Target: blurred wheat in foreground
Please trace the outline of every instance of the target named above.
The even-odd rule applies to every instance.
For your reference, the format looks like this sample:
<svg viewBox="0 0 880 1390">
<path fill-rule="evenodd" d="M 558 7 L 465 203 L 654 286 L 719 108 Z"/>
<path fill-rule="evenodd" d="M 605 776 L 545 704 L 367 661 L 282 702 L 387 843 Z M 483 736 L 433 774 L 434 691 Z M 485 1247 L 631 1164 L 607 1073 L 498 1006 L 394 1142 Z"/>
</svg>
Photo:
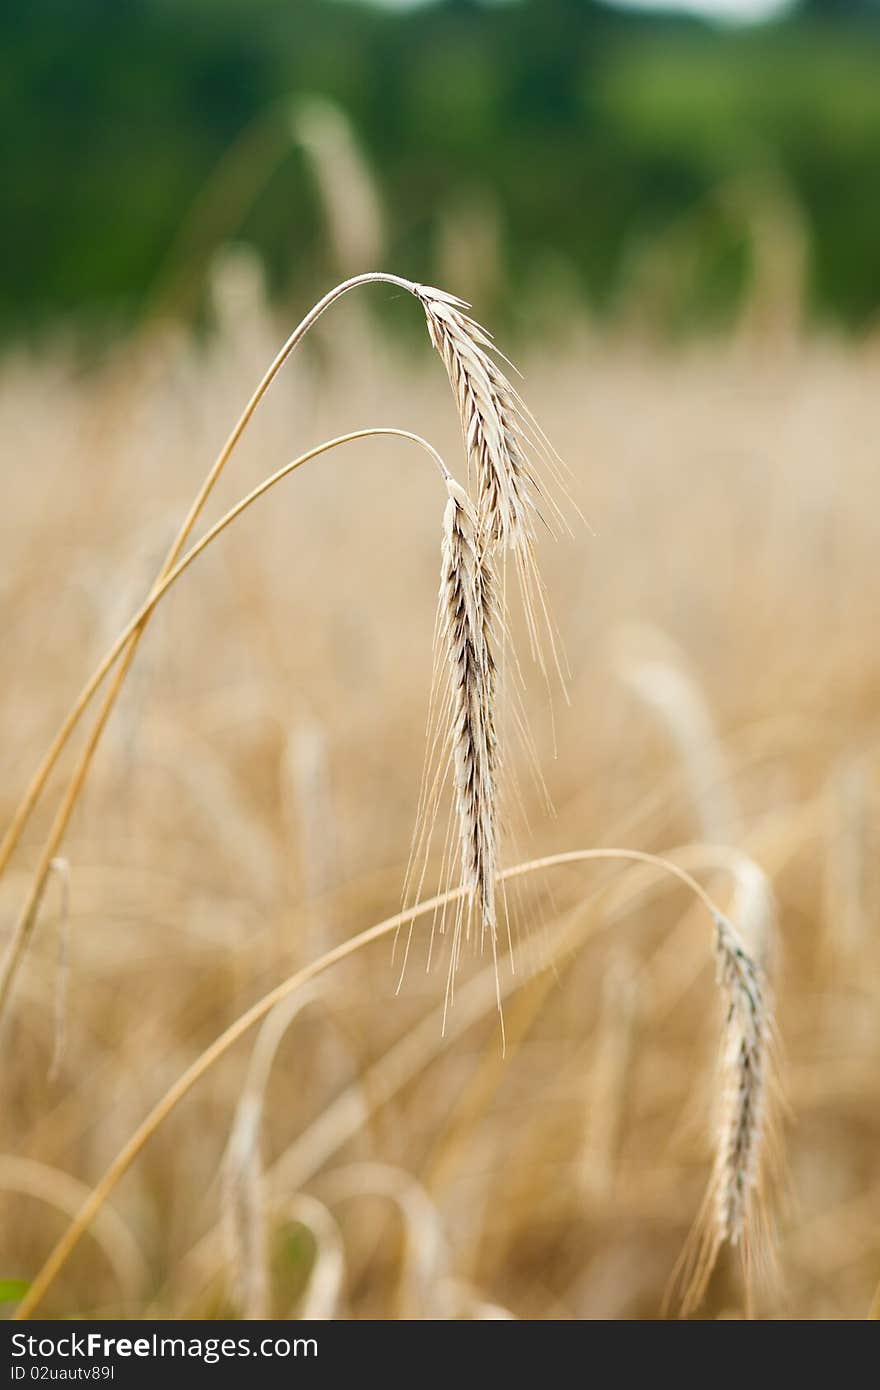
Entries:
<svg viewBox="0 0 880 1390">
<path fill-rule="evenodd" d="M 576 339 L 524 362 L 529 406 L 547 422 L 597 533 L 543 549 L 542 569 L 573 674 L 550 728 L 544 671 L 526 659 L 542 610 L 509 611 L 501 550 L 522 519 L 485 468 L 446 526 L 468 576 L 437 633 L 468 674 L 446 693 L 454 733 L 451 838 L 426 853 L 419 898 L 460 880 L 501 961 L 462 951 L 452 1008 L 424 964 L 433 919 L 398 917 L 424 752 L 442 494 L 390 434 L 330 452 L 242 512 L 156 605 L 45 883 L 3 1025 L 0 1279 L 32 1281 L 84 1205 L 103 1199 L 40 1293 L 46 1316 L 658 1317 L 677 1272 L 697 1316 L 865 1317 L 880 1281 L 880 1028 L 875 837 L 880 660 L 874 654 L 876 348 L 801 342 L 776 363 L 738 345 L 676 353 Z M 276 351 L 277 329 L 257 302 L 248 307 L 247 364 L 238 338 L 218 339 L 202 354 L 169 340 L 84 378 L 59 358 L 6 360 L 0 382 L 7 457 L 3 535 L 2 815 L 6 825 L 82 680 L 147 595 L 243 386 Z M 334 345 L 347 334 L 344 304 L 261 404 L 217 486 L 201 535 L 300 446 L 389 420 L 430 440 L 455 473 L 460 427 L 431 357 L 404 363 L 377 338 L 356 376 Z M 31 813 L 0 885 L 0 913 L 9 946 L 71 768 L 86 749 L 89 715 Z M 512 437 L 491 432 L 499 389 L 477 354 L 464 438 L 474 474 L 487 439 L 501 459 Z M 486 717 L 493 700 L 499 729 L 522 722 L 557 811 L 553 819 L 516 739 L 503 745 L 510 804 L 488 819 L 498 755 Z M 777 1054 L 785 1079 L 786 1166 L 769 1187 L 762 1156 L 777 1127 L 772 1065 Z M 522 851 L 559 857 L 554 867 L 494 880 Z M 390 948 L 396 921 L 414 938 L 400 993 Z M 497 610 L 485 627 L 478 568 L 497 563 Z M 495 641 L 513 712 L 494 688 L 485 643 Z M 280 992 L 329 952 L 339 962 L 307 986 Z M 647 859 L 565 854 L 628 845 Z M 461 406 L 460 363 L 436 337 Z M 708 896 L 716 921 L 654 853 Z M 780 1234 L 773 1264 L 764 1235 L 775 1211 Z M 99 1185 L 121 1153 L 129 1156 L 103 1196 Z"/>
</svg>

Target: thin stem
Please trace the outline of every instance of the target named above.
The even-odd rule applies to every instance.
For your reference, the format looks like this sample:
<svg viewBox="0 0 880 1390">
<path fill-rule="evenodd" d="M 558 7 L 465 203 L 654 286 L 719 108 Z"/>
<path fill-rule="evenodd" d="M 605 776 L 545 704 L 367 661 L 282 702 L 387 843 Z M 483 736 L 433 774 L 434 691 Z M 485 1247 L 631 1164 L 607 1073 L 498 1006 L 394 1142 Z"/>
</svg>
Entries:
<svg viewBox="0 0 880 1390">
<path fill-rule="evenodd" d="M 339 962 L 427 913 L 462 899 L 466 890 L 461 887 L 445 892 L 401 912 L 344 942 L 276 986 L 241 1015 L 190 1065 L 152 1109 L 94 1187 L 76 1217 L 50 1253 L 15 1312 L 17 1321 L 31 1316 L 97 1214 L 154 1133 L 187 1094 L 221 1057 L 282 1000 Z M 709 895 L 691 874 L 673 862 L 646 852 L 616 848 L 572 851 L 534 860 L 509 868 L 497 876 L 500 882 L 563 865 L 598 860 L 619 860 L 649 864 L 673 874 L 698 897 L 714 920 L 719 910 Z"/>
<path fill-rule="evenodd" d="M 370 271 L 346 281 L 334 288 L 314 306 L 286 340 L 257 387 L 202 484 L 165 559 L 156 582 L 157 587 L 174 566 L 215 485 L 262 399 L 282 367 L 309 330 L 332 304 L 350 290 L 371 282 L 390 283 L 411 293 L 416 289 L 412 282 L 391 274 Z M 81 710 L 75 705 L 58 731 L 26 790 L 0 845 L 0 876 L 4 872 L 32 811 L 78 720 Z M 71 801 L 72 805 L 87 772 L 93 754 L 131 663 L 133 655 L 149 616 L 131 636 L 131 650 L 122 664 L 108 692 L 95 727 L 73 776 L 70 788 L 75 788 Z"/>
<path fill-rule="evenodd" d="M 389 436 L 402 438 L 420 445 L 436 463 L 444 479 L 450 476 L 441 457 L 430 443 L 415 433 L 394 427 L 370 427 L 338 436 L 313 448 L 286 465 L 261 483 L 219 520 L 156 585 L 143 605 L 119 635 L 81 691 L 66 722 L 72 728 L 100 684 L 135 633 L 141 632 L 153 610 L 165 594 L 195 560 L 237 517 L 274 486 L 304 464 L 338 446 L 368 437 Z M 71 782 L 57 815 L 0 967 L 0 1015 L 3 1009 L 35 923 L 40 904 L 56 852 L 67 826 L 87 768 L 87 763 L 82 777 Z M 110 710 L 106 701 L 89 741 L 93 751 Z M 122 669 L 124 674 L 131 662 L 135 648 L 133 642 L 125 656 Z"/>
<path fill-rule="evenodd" d="M 444 1006 L 422 1015 L 413 1029 L 402 1036 L 363 1073 L 342 1090 L 273 1162 L 264 1175 L 271 1192 L 299 1190 L 376 1113 L 438 1057 L 498 1003 L 494 963 L 472 977 L 456 996 L 454 1013 L 444 1021 Z M 560 919 L 542 942 L 539 961 L 533 952 L 525 969 L 502 976 L 501 987 L 503 999 L 530 986 L 531 1003 L 525 1006 L 530 1016 L 535 1017 L 549 989 L 560 984 L 585 939 L 593 930 L 612 928 L 646 893 L 646 878 L 633 875 L 632 886 L 627 878 L 614 894 L 609 894 L 609 882 L 601 883 Z M 680 864 L 737 874 L 736 854 L 716 845 L 691 844 L 668 853 Z M 190 1272 L 206 1284 L 205 1268 L 214 1258 L 218 1234 L 216 1225 L 192 1246 L 174 1272 L 180 1283 Z M 498 1077 L 502 1059 L 495 1055 L 484 1060 L 483 1069 Z M 426 1187 L 437 1166 L 430 1159 L 423 1171 Z M 440 1165 L 445 1164 L 450 1145 L 442 1141 Z M 508 1019 L 505 1023 L 509 1060 L 511 1035 Z M 536 979 L 544 974 L 546 983 L 535 992 Z M 527 1026 L 514 1020 L 514 1034 Z M 600 901 L 606 905 L 601 914 L 596 909 Z M 504 964 L 511 963 L 511 954 L 506 954 Z M 473 1085 L 480 1085 L 478 1072 Z"/>
</svg>

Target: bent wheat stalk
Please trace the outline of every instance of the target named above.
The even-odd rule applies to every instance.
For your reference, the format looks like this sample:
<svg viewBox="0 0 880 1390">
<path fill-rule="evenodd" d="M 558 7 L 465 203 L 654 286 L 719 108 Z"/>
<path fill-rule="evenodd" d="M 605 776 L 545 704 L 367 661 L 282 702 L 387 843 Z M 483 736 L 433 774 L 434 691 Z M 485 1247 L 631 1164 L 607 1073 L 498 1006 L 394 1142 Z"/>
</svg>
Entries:
<svg viewBox="0 0 880 1390">
<path fill-rule="evenodd" d="M 747 1309 L 751 1304 L 752 1276 L 756 1267 L 762 1271 L 772 1258 L 773 1248 L 766 1208 L 765 1178 L 777 1136 L 773 1008 L 767 969 L 775 958 L 775 902 L 767 877 L 754 861 L 742 855 L 733 865 L 737 883 L 732 905 L 737 925 L 724 913 L 715 912 L 716 977 L 724 1010 L 724 1020 L 716 1120 L 715 1157 L 704 1208 L 678 1266 L 676 1280 L 683 1289 L 681 1311 L 685 1317 L 700 1304 L 722 1247 L 726 1244 L 738 1253 L 743 1271 Z"/>
<path fill-rule="evenodd" d="M 27 1157 L 19 1157 L 0 1154 L 0 1191 L 44 1203 L 54 1208 L 68 1220 L 72 1220 L 89 1194 L 89 1187 L 62 1170 Z M 97 1215 L 94 1225 L 93 1238 L 106 1257 L 118 1281 L 125 1305 L 133 1310 L 138 1298 L 149 1285 L 149 1270 L 142 1250 L 124 1221 L 112 1206 L 105 1206 Z"/>
<path fill-rule="evenodd" d="M 275 1160 L 264 1176 L 277 1205 L 288 1192 L 301 1190 L 373 1117 L 457 1040 L 461 1038 L 497 1004 L 497 976 L 490 965 L 470 979 L 457 995 L 456 1008 L 444 1031 L 445 1006 L 427 1013 L 360 1077 L 340 1092 Z M 531 985 L 508 1033 L 508 1052 L 521 1046 L 525 1035 L 539 1015 L 551 989 L 557 986 L 576 960 L 578 951 L 595 932 L 609 932 L 639 905 L 644 906 L 657 881 L 666 876 L 665 862 L 643 864 L 636 854 L 634 868 L 618 881 L 601 883 L 562 916 L 546 937 L 539 961 L 532 957 L 516 975 L 505 973 L 501 985 L 505 1000 Z M 435 1153 L 423 1169 L 422 1180 L 433 1191 L 449 1187 L 461 1135 L 475 1115 L 483 1113 L 494 1088 L 501 1082 L 498 1058 L 485 1055 L 456 1105 L 457 1123 L 445 1132 Z M 741 912 L 753 912 L 756 898 L 753 862 L 726 847 L 692 844 L 669 851 L 668 858 L 690 871 L 733 873 L 738 888 L 726 915 L 749 940 L 753 937 Z M 190 1273 L 204 1285 L 218 1258 L 219 1232 L 215 1226 L 188 1251 L 177 1271 L 186 1284 Z M 535 990 L 536 979 L 543 974 L 544 986 Z M 752 879 L 747 896 L 740 890 Z M 674 946 L 675 932 L 667 941 Z"/>
<path fill-rule="evenodd" d="M 530 428 L 541 452 L 550 451 L 520 398 L 485 351 L 492 343 L 485 331 L 460 311 L 467 307 L 453 296 L 390 273 L 374 271 L 355 276 L 339 284 L 318 301 L 288 337 L 260 381 L 203 482 L 168 553 L 156 581 L 157 587 L 175 564 L 219 478 L 271 384 L 312 327 L 336 301 L 352 290 L 371 283 L 388 283 L 417 297 L 425 310 L 431 341 L 439 348 L 448 341 L 449 360 L 468 387 L 459 397 L 459 409 L 467 440 L 478 441 L 486 475 L 495 479 L 480 490 L 485 496 L 483 508 L 493 521 L 490 529 L 502 533 L 506 544 L 518 544 L 529 529 L 526 524 L 531 495 L 525 484 L 538 487 L 521 454 L 511 441 L 517 438 L 528 441 Z M 25 791 L 0 845 L 0 875 L 4 871 L 33 809 L 83 710 L 79 700 L 67 715 Z M 474 444 L 468 443 L 469 458 L 478 459 Z M 476 404 L 481 400 L 492 402 L 492 412 Z M 142 627 L 132 639 L 133 648 L 140 641 Z M 112 706 L 119 687 L 108 701 Z"/>
<path fill-rule="evenodd" d="M 325 295 L 295 328 L 274 359 L 245 408 L 201 486 L 168 553 L 154 587 L 153 594 L 174 567 L 216 483 L 270 385 L 308 331 L 335 301 L 356 287 L 375 282 L 391 284 L 421 299 L 432 336 L 442 328 L 468 387 L 467 398 L 459 397 L 460 411 L 468 406 L 470 426 L 467 445 L 479 420 L 480 455 L 492 470 L 481 485 L 481 508 L 491 535 L 497 532 L 508 545 L 521 547 L 520 570 L 531 635 L 533 631 L 534 585 L 522 577 L 535 574 L 525 516 L 529 506 L 526 482 L 534 483 L 514 442 L 526 438 L 527 413 L 485 350 L 491 343 L 484 331 L 461 312 L 462 305 L 452 297 L 386 272 L 368 272 L 343 282 Z M 133 630 L 66 788 L 36 868 L 31 889 L 8 948 L 0 976 L 0 1013 L 37 914 L 52 860 L 56 857 L 104 730 L 127 675 L 153 608 L 148 608 Z M 86 705 L 91 692 L 77 701 L 60 728 L 24 794 L 0 847 L 0 875 L 4 870 L 19 841 L 25 825 Z M 487 402 L 491 403 L 495 416 L 489 414 Z"/>
<path fill-rule="evenodd" d="M 387 282 L 414 293 L 416 287 L 400 277 L 379 272 L 371 272 L 350 279 L 335 287 L 314 306 L 290 335 L 277 354 L 248 402 L 203 482 L 183 522 L 163 564 L 156 582 L 157 586 L 171 570 L 182 551 L 213 489 L 264 396 L 284 365 L 310 329 L 334 302 L 352 289 L 371 282 Z M 66 717 L 24 794 L 0 846 L 0 874 L 4 871 L 33 809 L 82 712 L 79 700 Z M 107 698 L 107 714 L 115 700 L 146 622 L 132 636 L 132 649 Z M 98 730 L 95 742 L 101 737 Z"/>
<path fill-rule="evenodd" d="M 263 1020 L 276 1005 L 341 961 L 425 915 L 462 900 L 467 890 L 462 886 L 433 897 L 399 913 L 349 939 L 279 984 L 237 1019 L 181 1074 L 136 1130 L 88 1196 L 73 1222 L 55 1245 L 14 1313 L 18 1321 L 31 1316 L 109 1197 L 158 1128 L 199 1081 L 252 1028 Z M 622 861 L 649 864 L 673 875 L 698 897 L 715 921 L 722 914 L 707 892 L 691 874 L 673 862 L 645 852 L 623 849 L 574 850 L 516 865 L 498 875 L 500 883 L 558 866 L 594 861 Z"/>
<path fill-rule="evenodd" d="M 297 1223 L 309 1230 L 315 1243 L 315 1253 L 307 1284 L 296 1312 L 289 1316 L 304 1321 L 321 1320 L 332 1320 L 341 1315 L 339 1310 L 343 1302 L 346 1270 L 346 1252 L 341 1232 L 335 1218 L 324 1204 L 309 1194 L 298 1193 L 278 1215 L 282 1221 Z"/>
<path fill-rule="evenodd" d="M 137 640 L 158 603 L 198 556 L 239 516 L 270 489 L 304 464 L 336 447 L 361 439 L 383 436 L 403 438 L 419 445 L 434 460 L 445 480 L 449 475 L 443 460 L 427 441 L 408 431 L 391 427 L 371 427 L 346 434 L 324 442 L 301 455 L 265 480 L 221 518 L 165 575 L 104 656 L 80 693 L 65 723 L 71 729 L 107 674 L 122 655 L 122 662 L 102 708 L 78 768 L 79 776 L 74 778 L 60 807 L 0 967 L 0 1014 L 4 1007 L 35 924 L 38 911 L 55 856 L 46 857 L 61 841 L 86 774 L 88 763 L 110 711 L 109 697 L 119 688 L 119 675 L 127 670 L 134 653 L 131 643 Z"/>
</svg>

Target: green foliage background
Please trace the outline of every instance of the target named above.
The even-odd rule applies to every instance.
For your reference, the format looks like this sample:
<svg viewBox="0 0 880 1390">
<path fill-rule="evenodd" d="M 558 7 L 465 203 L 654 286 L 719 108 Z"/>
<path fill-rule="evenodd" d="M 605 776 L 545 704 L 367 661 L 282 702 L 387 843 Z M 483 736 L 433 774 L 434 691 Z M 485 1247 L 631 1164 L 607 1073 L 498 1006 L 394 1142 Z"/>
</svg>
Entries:
<svg viewBox="0 0 880 1390">
<path fill-rule="evenodd" d="M 880 13 L 875 3 L 815 3 L 774 25 L 731 31 L 688 20 L 620 13 L 585 0 L 526 0 L 501 5 L 459 0 L 397 13 L 341 0 L 9 0 L 0 12 L 0 142 L 4 174 L 0 332 L 8 335 L 75 317 L 80 324 L 126 324 L 139 314 L 189 208 L 231 145 L 242 140 L 240 163 L 256 175 L 234 233 L 261 248 L 276 293 L 290 293 L 332 271 L 315 188 L 285 128 L 285 103 L 296 93 L 326 92 L 350 115 L 378 180 L 389 215 L 388 264 L 425 279 L 434 263 L 438 214 L 445 202 L 471 194 L 488 194 L 501 211 L 503 272 L 508 281 L 538 287 L 562 271 L 567 293 L 581 294 L 595 312 L 613 312 L 621 302 L 636 253 L 692 224 L 703 262 L 692 306 L 698 318 L 722 316 L 742 288 L 746 254 L 741 227 L 714 194 L 744 173 L 783 184 L 809 227 L 809 309 L 855 328 L 867 326 L 880 309 Z M 261 181 L 257 166 L 264 157 L 272 175 Z"/>
</svg>

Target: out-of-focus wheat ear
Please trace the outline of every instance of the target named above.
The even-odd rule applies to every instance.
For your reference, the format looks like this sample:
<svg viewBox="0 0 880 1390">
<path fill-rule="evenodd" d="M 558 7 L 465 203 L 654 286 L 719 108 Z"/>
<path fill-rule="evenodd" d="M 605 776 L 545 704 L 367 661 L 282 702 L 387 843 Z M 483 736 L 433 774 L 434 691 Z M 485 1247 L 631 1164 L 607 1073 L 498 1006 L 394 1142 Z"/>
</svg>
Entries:
<svg viewBox="0 0 880 1390">
<path fill-rule="evenodd" d="M 613 1193 L 615 1172 L 618 1167 L 618 1150 L 630 1091 L 632 1071 L 631 1063 L 637 1026 L 639 981 L 635 963 L 625 947 L 609 959 L 602 981 L 600 1011 L 596 1026 L 593 1061 L 590 1076 L 579 1175 L 584 1194 L 593 1205 L 608 1203 Z"/>
<path fill-rule="evenodd" d="M 114 1303 L 119 1317 L 143 1307 L 147 1290 L 154 1286 L 154 1275 L 132 1231 L 113 1206 L 107 1205 L 97 1212 L 91 1230 L 92 1239 L 104 1255 L 118 1282 L 120 1301 Z M 70 1221 L 89 1197 L 90 1187 L 63 1170 L 28 1157 L 10 1154 L 0 1154 L 0 1190 L 5 1204 L 15 1197 L 30 1199 L 55 1208 L 60 1218 Z"/>
<path fill-rule="evenodd" d="M 252 1052 L 245 1084 L 235 1114 L 229 1140 L 221 1165 L 221 1201 L 227 1253 L 234 1279 L 233 1300 L 247 1320 L 261 1320 L 269 1317 L 270 1309 L 268 1217 L 261 1148 L 261 1135 L 265 1093 L 275 1056 L 287 1030 L 300 1013 L 318 994 L 316 987 L 307 989 L 278 1005 L 268 1015 L 259 1032 Z"/>
<path fill-rule="evenodd" d="M 404 1250 L 400 1273 L 398 1316 L 405 1321 L 433 1316 L 438 1287 L 449 1275 L 449 1252 L 439 1211 L 432 1197 L 418 1181 L 402 1169 L 380 1162 L 356 1162 L 332 1170 L 321 1177 L 320 1188 L 323 1198 L 331 1205 L 363 1196 L 384 1196 L 397 1206 L 404 1225 Z"/>
<path fill-rule="evenodd" d="M 246 1320 L 259 1320 L 269 1317 L 268 1245 L 263 1172 L 260 1145 L 262 1097 L 246 1092 L 240 1101 L 221 1170 L 221 1199 L 228 1258 L 234 1273 L 234 1300 Z"/>
<path fill-rule="evenodd" d="M 716 911 L 716 975 L 725 1013 L 718 1094 L 716 1155 L 706 1201 L 694 1238 L 681 1267 L 683 1289 L 682 1313 L 685 1317 L 699 1305 L 722 1247 L 727 1244 L 739 1254 L 745 1285 L 746 1306 L 750 1310 L 754 1278 L 765 1274 L 773 1256 L 773 1235 L 766 1190 L 777 1132 L 773 1005 L 768 969 L 775 955 L 775 908 L 771 888 L 761 868 L 744 856 L 732 907 L 742 913 L 738 927 L 725 915 Z"/>
<path fill-rule="evenodd" d="M 840 761 L 832 771 L 827 790 L 827 824 L 824 859 L 824 922 L 820 944 L 823 967 L 830 969 L 859 971 L 876 917 L 877 881 L 876 871 L 878 839 L 867 759 L 850 757 Z"/>
<path fill-rule="evenodd" d="M 632 624 L 622 629 L 616 636 L 616 663 L 620 676 L 665 725 L 680 757 L 686 786 L 691 795 L 702 835 L 710 844 L 737 844 L 743 833 L 743 815 L 733 790 L 731 771 L 704 692 L 687 667 L 683 654 L 664 632 L 650 626 Z"/>
<path fill-rule="evenodd" d="M 332 1320 L 342 1315 L 346 1267 L 345 1249 L 342 1234 L 335 1218 L 325 1205 L 309 1194 L 298 1193 L 278 1215 L 284 1222 L 294 1222 L 306 1228 L 313 1237 L 315 1250 L 307 1284 L 295 1313 L 290 1316 L 303 1321 Z"/>
<path fill-rule="evenodd" d="M 460 851 L 462 882 L 467 891 L 468 912 L 464 924 L 467 935 L 472 910 L 478 917 L 481 947 L 488 940 L 496 950 L 497 794 L 498 749 L 495 728 L 496 665 L 493 648 L 494 634 L 495 591 L 490 559 L 479 547 L 479 524 L 473 505 L 462 487 L 449 479 L 442 548 L 440 602 L 442 633 L 449 674 L 446 716 L 452 753 L 453 790 Z M 452 947 L 452 972 L 460 959 L 462 922 L 457 921 Z"/>
<path fill-rule="evenodd" d="M 342 108 L 324 96 L 308 95 L 295 98 L 290 107 L 290 127 L 292 135 L 305 152 L 321 195 L 329 239 L 343 274 L 354 274 L 358 268 L 380 261 L 386 239 L 385 218 L 379 189 L 351 123 Z"/>
<path fill-rule="evenodd" d="M 339 837 L 333 802 L 328 733 L 324 726 L 316 719 L 305 717 L 300 719 L 287 739 L 281 761 L 281 784 L 282 808 L 298 850 L 299 869 L 298 884 L 307 917 L 303 958 L 311 959 L 329 949 L 332 923 L 326 899 L 339 877 Z"/>
<path fill-rule="evenodd" d="M 463 1320 L 519 1320 L 517 1315 L 504 1306 L 487 1300 L 480 1291 L 465 1281 L 449 1277 L 440 1288 L 441 1306 L 448 1311 L 448 1317 Z"/>
</svg>

